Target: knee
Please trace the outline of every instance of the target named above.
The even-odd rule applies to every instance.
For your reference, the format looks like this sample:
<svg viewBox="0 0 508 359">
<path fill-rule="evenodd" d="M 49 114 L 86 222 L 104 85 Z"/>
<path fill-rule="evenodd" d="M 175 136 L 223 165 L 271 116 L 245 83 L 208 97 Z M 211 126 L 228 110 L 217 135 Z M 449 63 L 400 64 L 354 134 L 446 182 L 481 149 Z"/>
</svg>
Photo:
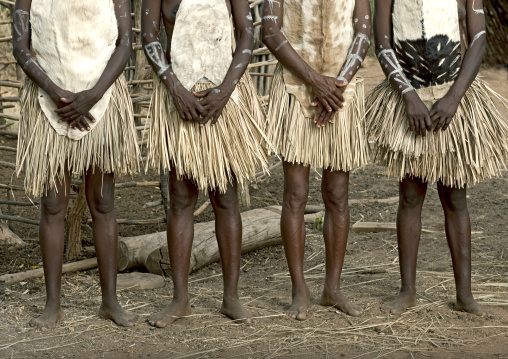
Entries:
<svg viewBox="0 0 508 359">
<path fill-rule="evenodd" d="M 197 201 L 197 196 L 186 192 L 172 192 L 170 196 L 170 208 L 172 212 L 177 213 L 189 211 L 193 211 Z"/>
<path fill-rule="evenodd" d="M 443 201 L 442 200 L 444 210 L 448 212 L 452 212 L 456 213 L 467 212 L 467 203 L 466 196 L 461 193 L 452 191 L 452 193 L 445 194 Z"/>
<path fill-rule="evenodd" d="M 296 183 L 298 184 L 293 184 L 289 186 L 285 186 L 284 191 L 284 195 L 283 204 L 284 206 L 294 210 L 304 210 L 306 204 L 308 199 L 308 185 L 303 183 Z"/>
<path fill-rule="evenodd" d="M 402 209 L 418 209 L 422 207 L 424 198 L 423 197 L 423 196 L 416 191 L 412 190 L 407 190 L 409 191 L 404 191 L 400 193 L 399 203 L 399 207 Z"/>
<path fill-rule="evenodd" d="M 333 209 L 340 212 L 348 212 L 348 194 L 347 187 L 339 186 L 328 186 L 323 186 L 322 191 L 323 200 L 326 207 L 330 209 Z"/>
<path fill-rule="evenodd" d="M 238 201 L 236 193 L 234 190 L 229 190 L 223 194 L 216 192 L 211 196 L 211 200 L 213 204 L 214 210 L 234 211 L 238 211 Z"/>
<path fill-rule="evenodd" d="M 42 217 L 53 219 L 64 218 L 66 213 L 67 205 L 67 201 L 61 199 L 57 197 L 47 196 L 42 199 L 41 203 Z"/>
<path fill-rule="evenodd" d="M 99 215 L 106 215 L 114 213 L 114 199 L 100 195 L 96 195 L 89 202 L 89 208 L 92 216 Z"/>
</svg>

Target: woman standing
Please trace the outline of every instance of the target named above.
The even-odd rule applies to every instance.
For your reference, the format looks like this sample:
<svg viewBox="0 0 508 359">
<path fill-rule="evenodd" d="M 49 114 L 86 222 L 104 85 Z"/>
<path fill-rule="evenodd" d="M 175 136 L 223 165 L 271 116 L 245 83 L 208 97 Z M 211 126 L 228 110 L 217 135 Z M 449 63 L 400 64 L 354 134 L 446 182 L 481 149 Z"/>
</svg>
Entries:
<svg viewBox="0 0 508 359">
<path fill-rule="evenodd" d="M 326 250 L 326 277 L 320 304 L 335 307 L 350 315 L 359 315 L 362 311 L 347 300 L 340 290 L 340 279 L 345 253 L 349 228 L 348 189 L 349 171 L 368 164 L 368 143 L 365 135 L 364 120 L 365 113 L 363 87 L 363 79 L 356 76 L 370 45 L 371 21 L 369 0 L 265 0 L 263 14 L 263 41 L 279 62 L 274 74 L 267 117 L 267 133 L 275 152 L 284 158 L 284 190 L 281 223 L 281 231 L 287 260 L 292 281 L 292 304 L 285 314 L 300 321 L 306 318 L 310 294 L 304 279 L 303 266 L 305 239 L 304 212 L 308 196 L 310 166 L 324 169 L 321 189 L 326 211 L 323 230 Z"/>
<path fill-rule="evenodd" d="M 370 133 L 376 140 L 378 147 L 377 159 L 387 167 L 387 173 L 399 179 L 399 207 L 397 217 L 397 236 L 402 283 L 399 296 L 386 306 L 386 310 L 397 315 L 416 304 L 416 289 L 415 284 L 417 255 L 421 229 L 421 211 L 429 183 L 436 183 L 445 218 L 446 236 L 451 253 L 456 286 L 457 309 L 483 316 L 489 314 L 474 301 L 471 291 L 471 231 L 466 199 L 466 187 L 499 174 L 508 153 L 508 124 L 493 104 L 492 97 L 496 95 L 477 76 L 486 44 L 485 18 L 481 0 L 377 0 L 374 20 L 377 56 L 387 79 L 376 87 L 368 98 Z"/>
<path fill-rule="evenodd" d="M 241 251 L 242 225 L 238 204 L 237 189 L 245 189 L 259 168 L 267 169 L 267 156 L 262 132 L 263 114 L 255 89 L 248 75 L 244 75 L 251 57 L 253 45 L 253 26 L 248 0 L 144 0 L 142 6 L 142 36 L 145 53 L 156 75 L 155 81 L 149 143 L 149 166 L 155 169 L 169 170 L 170 184 L 170 205 L 167 222 L 168 245 L 174 288 L 173 299 L 167 308 L 149 317 L 149 324 L 158 327 L 163 327 L 190 313 L 188 286 L 190 258 L 194 233 L 193 213 L 200 189 L 208 193 L 215 215 L 216 234 L 222 263 L 224 287 L 221 313 L 236 321 L 250 323 L 252 315 L 241 303 L 238 297 L 238 286 Z M 163 49 L 158 37 L 161 22 L 168 38 L 167 51 Z"/>
<path fill-rule="evenodd" d="M 25 187 L 28 193 L 41 199 L 40 239 L 47 295 L 45 309 L 40 317 L 30 323 L 39 329 L 51 329 L 63 316 L 60 303 L 62 260 L 64 245 L 64 221 L 70 194 L 71 175 L 85 176 L 86 197 L 93 221 L 93 235 L 98 261 L 102 294 L 102 304 L 99 311 L 100 316 L 123 326 L 135 325 L 135 316 L 122 309 L 116 297 L 117 247 L 117 226 L 114 211 L 114 174 L 132 174 L 138 170 L 138 150 L 131 103 L 126 82 L 122 74 L 131 52 L 131 21 L 129 0 L 52 0 L 16 0 L 13 23 L 13 41 L 15 57 L 27 75 L 21 94 L 21 113 L 17 157 L 18 174 L 25 171 Z"/>
</svg>

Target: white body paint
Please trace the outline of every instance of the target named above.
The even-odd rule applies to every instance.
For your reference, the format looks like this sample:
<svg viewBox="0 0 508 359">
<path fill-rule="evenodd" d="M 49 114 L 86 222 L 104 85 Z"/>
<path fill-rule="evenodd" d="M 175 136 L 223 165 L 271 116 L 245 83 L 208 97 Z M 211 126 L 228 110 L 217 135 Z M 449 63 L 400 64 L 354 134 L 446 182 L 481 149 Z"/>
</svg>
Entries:
<svg viewBox="0 0 508 359">
<path fill-rule="evenodd" d="M 56 85 L 64 89 L 75 93 L 93 88 L 102 74 L 116 47 L 116 41 L 118 37 L 118 25 L 116 19 L 113 0 L 54 0 L 50 1 L 42 0 L 32 0 L 30 16 L 32 31 L 32 44 L 38 63 Z M 58 134 L 67 136 L 71 139 L 78 140 L 86 135 L 89 131 L 71 130 L 66 122 L 59 123 L 59 116 L 54 112 L 56 106 L 46 93 L 39 87 L 39 100 L 42 110 Z M 112 88 L 106 91 L 103 97 L 90 111 L 97 121 L 89 125 L 93 128 L 101 120 L 109 104 Z"/>
<path fill-rule="evenodd" d="M 346 62 L 342 70 L 337 79 L 343 81 L 347 81 L 344 76 L 349 72 L 353 70 L 356 71 L 361 64 L 363 63 L 363 59 L 360 53 L 361 53 L 364 44 L 367 44 L 367 49 L 370 45 L 370 41 L 369 37 L 362 33 L 357 33 L 353 44 L 350 49 L 347 57 Z M 354 65 L 358 62 L 356 61 L 360 61 L 358 65 Z"/>
<path fill-rule="evenodd" d="M 482 31 L 475 35 L 475 36 L 471 42 L 469 46 L 469 48 L 472 48 L 475 43 L 482 35 L 486 35 L 486 31 Z"/>
<path fill-rule="evenodd" d="M 393 76 L 395 81 L 399 84 L 399 89 L 401 89 L 401 96 L 409 92 L 414 90 L 411 84 L 405 75 L 403 70 L 398 61 L 395 52 L 391 49 L 385 49 L 378 54 L 379 60 L 382 66 L 392 69 L 388 76 L 389 81 Z"/>
</svg>

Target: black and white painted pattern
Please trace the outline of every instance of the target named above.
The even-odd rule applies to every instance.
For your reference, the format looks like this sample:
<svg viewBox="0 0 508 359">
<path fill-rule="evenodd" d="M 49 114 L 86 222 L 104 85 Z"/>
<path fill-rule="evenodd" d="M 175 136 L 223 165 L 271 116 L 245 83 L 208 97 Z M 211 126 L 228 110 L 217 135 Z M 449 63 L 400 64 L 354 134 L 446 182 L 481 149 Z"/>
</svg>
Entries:
<svg viewBox="0 0 508 359">
<path fill-rule="evenodd" d="M 461 64 L 461 50 L 457 0 L 395 0 L 393 12 L 394 47 L 399 62 L 407 78 L 415 89 L 438 85 L 455 81 L 459 73 Z"/>
</svg>

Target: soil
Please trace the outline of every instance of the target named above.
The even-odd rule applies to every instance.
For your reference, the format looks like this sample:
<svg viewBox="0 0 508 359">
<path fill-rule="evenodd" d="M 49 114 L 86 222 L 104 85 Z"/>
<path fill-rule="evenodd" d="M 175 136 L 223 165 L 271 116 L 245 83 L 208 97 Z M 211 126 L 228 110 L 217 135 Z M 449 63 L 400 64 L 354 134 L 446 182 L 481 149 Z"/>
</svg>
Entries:
<svg viewBox="0 0 508 359">
<path fill-rule="evenodd" d="M 41 313 L 44 306 L 45 292 L 43 279 L 36 279 L 0 287 L 0 358 L 230 358 L 237 357 L 260 358 L 292 357 L 299 358 L 378 358 L 508 358 L 508 247 L 507 240 L 508 185 L 506 177 L 486 181 L 468 190 L 472 228 L 473 270 L 473 292 L 478 302 L 494 314 L 494 319 L 481 318 L 454 310 L 454 283 L 450 257 L 444 232 L 444 219 L 435 186 L 430 186 L 423 212 L 423 232 L 419 251 L 417 281 L 418 305 L 402 316 L 388 316 L 379 307 L 397 295 L 399 285 L 396 234 L 392 232 L 350 234 L 341 285 L 345 294 L 365 310 L 360 317 L 349 317 L 335 310 L 318 305 L 324 277 L 324 246 L 321 232 L 308 223 L 305 262 L 306 275 L 312 298 L 308 319 L 300 323 L 281 314 L 290 304 L 291 286 L 282 246 L 271 247 L 243 255 L 240 284 L 240 298 L 258 318 L 252 326 L 235 324 L 219 313 L 222 294 L 221 267 L 216 263 L 190 274 L 190 291 L 193 314 L 164 329 L 152 329 L 145 320 L 148 315 L 163 308 L 171 300 L 172 286 L 170 278 L 162 289 L 137 291 L 127 290 L 118 291 L 123 307 L 142 316 L 142 321 L 132 329 L 120 328 L 96 316 L 100 300 L 97 269 L 64 275 L 62 301 L 66 317 L 53 331 L 41 333 L 28 326 L 28 321 Z M 37 226 L 10 222 L 10 228 L 28 244 L 24 247 L 0 246 L 0 275 L 41 267 Z M 363 169 L 352 172 L 349 190 L 350 199 L 386 198 L 398 195 L 398 181 L 385 177 L 383 167 L 372 164 Z M 143 208 L 144 204 L 161 198 L 157 187 L 119 188 L 116 193 L 117 218 L 148 219 L 165 215 L 162 207 Z M 250 187 L 251 209 L 281 204 L 282 171 L 279 167 L 272 174 Z M 378 222 L 394 222 L 397 208 L 396 204 L 351 205 L 351 224 L 361 221 Z M 488 68 L 480 72 L 492 87 L 508 99 L 507 70 L 500 68 Z M 368 91 L 384 77 L 375 60 L 369 57 L 362 71 Z M 164 224 L 135 226 L 119 225 L 119 236 L 132 236 L 166 230 Z M 39 206 L 9 208 L 2 204 L 2 213 L 38 220 Z M 309 204 L 321 204 L 319 171 L 311 170 Z M 9 169 L 0 168 L 0 183 L 24 184 Z M 213 213 L 209 207 L 195 219 L 199 222 L 213 220 Z M 158 175 L 151 173 L 133 177 L 137 181 L 157 181 Z M 15 153 L 0 151 L 0 160 L 15 163 Z M 16 147 L 16 140 L 0 137 L 0 145 Z M 23 191 L 13 191 L 17 201 L 29 201 Z M 91 231 L 84 231 L 84 246 L 91 246 Z M 93 252 L 85 250 L 79 259 L 93 257 Z M 1 189 L 0 200 L 13 197 Z M 117 182 L 127 182 L 133 178 L 119 178 Z M 207 199 L 202 193 L 198 206 Z"/>
</svg>

